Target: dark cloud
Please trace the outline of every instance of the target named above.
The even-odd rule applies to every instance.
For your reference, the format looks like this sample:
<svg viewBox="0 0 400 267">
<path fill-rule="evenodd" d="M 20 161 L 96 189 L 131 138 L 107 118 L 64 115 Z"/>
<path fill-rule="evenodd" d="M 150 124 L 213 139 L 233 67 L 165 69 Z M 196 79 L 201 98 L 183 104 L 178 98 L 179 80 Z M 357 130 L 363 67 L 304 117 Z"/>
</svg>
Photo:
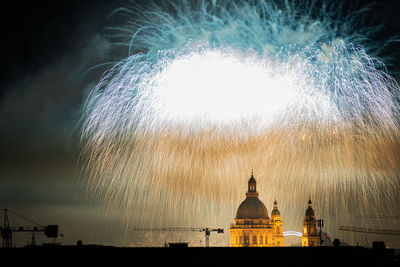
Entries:
<svg viewBox="0 0 400 267">
<path fill-rule="evenodd" d="M 87 42 L 82 51 L 68 51 L 57 60 L 36 71 L 36 75 L 27 75 L 21 80 L 16 82 L 3 96 L 0 108 L 0 121 L 4 130 L 2 133 L 2 140 L 9 138 L 15 139 L 13 141 L 25 143 L 34 142 L 39 142 L 43 139 L 50 143 L 59 140 L 63 141 L 77 123 L 77 119 L 80 114 L 80 107 L 87 92 L 87 88 L 93 86 L 97 80 L 84 78 L 80 75 L 93 64 L 98 59 L 102 60 L 107 57 L 109 50 L 109 46 L 106 40 L 98 35 L 93 35 Z M 92 53 L 85 52 L 92 48 Z"/>
<path fill-rule="evenodd" d="M 106 17 L 116 6 L 118 2 L 78 1 L 62 1 L 49 3 L 40 1 L 25 4 L 17 3 L 7 3 L 4 10 L 16 15 L 11 18 L 2 18 L 3 25 L 9 25 L 2 34 L 7 42 L 2 42 L 3 64 L 7 68 L 1 73 L 0 92 L 0 145 L 2 149 L 0 156 L 0 206 L 16 210 L 28 217 L 37 218 L 44 224 L 57 223 L 66 230 L 65 234 L 79 238 L 83 233 L 70 225 L 69 217 L 80 213 L 81 223 L 85 220 L 88 224 L 94 218 L 88 210 L 88 199 L 85 195 L 80 182 L 77 160 L 79 152 L 78 127 L 82 106 L 88 93 L 95 85 L 108 66 L 96 67 L 100 63 L 112 61 L 114 56 L 109 41 L 105 36 Z M 60 210 L 64 210 L 63 216 L 55 216 Z M 19 223 L 13 219 L 15 225 Z"/>
</svg>

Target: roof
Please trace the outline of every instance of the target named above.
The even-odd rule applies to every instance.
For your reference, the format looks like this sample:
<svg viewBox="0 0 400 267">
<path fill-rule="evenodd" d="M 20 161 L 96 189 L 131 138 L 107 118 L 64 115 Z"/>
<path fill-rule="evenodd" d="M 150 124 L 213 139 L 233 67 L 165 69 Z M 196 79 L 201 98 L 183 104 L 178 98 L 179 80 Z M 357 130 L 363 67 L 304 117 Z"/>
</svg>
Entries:
<svg viewBox="0 0 400 267">
<path fill-rule="evenodd" d="M 237 211 L 236 218 L 239 219 L 257 219 L 261 218 L 264 219 L 268 219 L 268 212 L 266 206 L 257 198 L 259 197 L 247 197 L 240 205 Z"/>
<path fill-rule="evenodd" d="M 315 214 L 313 209 L 310 207 L 306 210 L 305 216 L 307 217 L 305 218 L 315 218 Z"/>
</svg>

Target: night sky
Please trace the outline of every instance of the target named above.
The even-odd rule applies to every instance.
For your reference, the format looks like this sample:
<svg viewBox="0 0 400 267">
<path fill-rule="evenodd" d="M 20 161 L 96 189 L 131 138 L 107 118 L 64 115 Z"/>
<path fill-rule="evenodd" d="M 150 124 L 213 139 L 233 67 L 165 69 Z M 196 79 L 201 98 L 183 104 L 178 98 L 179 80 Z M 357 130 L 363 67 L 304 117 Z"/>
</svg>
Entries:
<svg viewBox="0 0 400 267">
<path fill-rule="evenodd" d="M 79 178 L 79 168 L 77 162 L 79 154 L 79 121 L 83 104 L 87 95 L 101 77 L 102 73 L 127 54 L 126 48 L 115 47 L 110 40 L 108 26 L 118 25 L 119 17 L 106 18 L 114 9 L 125 5 L 128 1 L 65 1 L 9 1 L 1 7 L 6 16 L 1 16 L 2 34 L 2 67 L 0 83 L 0 148 L 0 208 L 8 208 L 45 225 L 50 224 L 60 224 L 60 230 L 65 236 L 58 241 L 64 244 L 75 244 L 79 238 L 85 243 L 96 243 L 122 245 L 123 222 L 117 218 L 105 218 L 98 211 L 98 207 L 91 202 L 84 186 L 84 178 Z M 378 18 L 377 22 L 383 21 L 384 29 L 375 37 L 384 39 L 398 35 L 400 1 L 387 1 L 378 2 L 373 12 Z M 399 80 L 399 44 L 393 44 L 382 52 L 382 57 L 392 57 L 387 63 L 389 72 Z M 18 245 L 25 245 L 29 239 L 26 234 L 14 234 Z M 11 225 L 30 225 L 10 215 Z M 38 242 L 50 242 L 44 238 L 37 236 Z M 96 66 L 108 62 L 108 65 Z"/>
<path fill-rule="evenodd" d="M 0 139 L 2 151 L 0 173 L 0 207 L 8 208 L 42 224 L 60 224 L 60 233 L 66 234 L 61 243 L 75 243 L 79 239 L 89 242 L 105 243 L 116 242 L 112 237 L 105 238 L 106 226 L 116 224 L 104 218 L 98 219 L 93 218 L 95 207 L 91 206 L 80 181 L 77 160 L 79 152 L 79 123 L 81 108 L 89 91 L 93 88 L 103 72 L 111 65 L 87 71 L 98 64 L 117 60 L 123 55 L 118 55 L 118 51 L 112 51 L 105 27 L 110 25 L 106 18 L 112 10 L 119 6 L 118 1 L 59 1 L 55 2 L 38 1 L 22 3 L 18 2 L 7 3 L 2 9 L 11 16 L 1 18 L 3 27 L 2 36 L 3 66 L 1 74 L 0 115 L 1 126 Z M 26 245 L 26 234 L 15 234 L 13 239 L 21 241 L 16 245 Z M 31 225 L 10 215 L 11 225 Z M 100 219 L 100 229 L 93 230 L 94 224 L 98 225 Z M 38 235 L 39 242 L 46 242 L 45 238 Z"/>
</svg>

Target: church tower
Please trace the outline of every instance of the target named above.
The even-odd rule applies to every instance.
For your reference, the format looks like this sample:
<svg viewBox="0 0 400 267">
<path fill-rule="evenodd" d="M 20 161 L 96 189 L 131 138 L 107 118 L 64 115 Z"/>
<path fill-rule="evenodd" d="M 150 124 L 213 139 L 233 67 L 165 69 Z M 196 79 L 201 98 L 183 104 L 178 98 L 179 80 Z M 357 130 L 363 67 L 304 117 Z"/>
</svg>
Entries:
<svg viewBox="0 0 400 267">
<path fill-rule="evenodd" d="M 273 239 L 279 246 L 283 246 L 284 244 L 284 240 L 282 226 L 282 221 L 280 216 L 280 212 L 278 209 L 278 204 L 276 199 L 275 198 L 274 204 L 274 208 L 271 213 L 271 221 L 273 225 Z"/>
<path fill-rule="evenodd" d="M 319 234 L 318 236 L 317 226 L 317 222 L 314 211 L 312 208 L 312 204 L 311 199 L 310 197 L 308 203 L 308 208 L 306 211 L 303 224 L 302 245 L 303 247 L 318 246 Z"/>
<path fill-rule="evenodd" d="M 257 183 L 252 173 L 250 178 L 248 181 L 248 190 L 246 193 L 246 199 L 240 204 L 236 214 L 235 223 L 230 225 L 230 247 L 262 247 L 283 246 L 282 224 L 279 212 L 276 205 L 276 210 L 274 214 L 275 222 L 269 218 L 267 209 L 263 203 L 258 198 L 259 195 L 256 189 Z"/>
</svg>

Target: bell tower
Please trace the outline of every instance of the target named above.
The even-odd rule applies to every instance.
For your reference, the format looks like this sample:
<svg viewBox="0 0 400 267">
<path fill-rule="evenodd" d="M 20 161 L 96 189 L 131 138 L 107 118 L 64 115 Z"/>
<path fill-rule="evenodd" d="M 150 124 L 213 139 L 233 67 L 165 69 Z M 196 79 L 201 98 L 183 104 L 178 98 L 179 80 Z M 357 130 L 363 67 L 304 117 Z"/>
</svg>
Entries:
<svg viewBox="0 0 400 267">
<path fill-rule="evenodd" d="M 271 213 L 271 221 L 273 225 L 273 239 L 276 245 L 279 246 L 284 246 L 284 240 L 282 226 L 282 221 L 280 216 L 280 212 L 278 208 L 278 204 L 276 198 L 275 199 L 274 204 L 274 208 Z"/>
<path fill-rule="evenodd" d="M 308 205 L 308 209 L 306 211 L 303 223 L 302 245 L 303 247 L 318 246 L 319 234 L 318 236 L 317 226 L 317 222 L 314 211 L 312 208 L 312 204 L 311 197 L 309 197 Z"/>
</svg>

